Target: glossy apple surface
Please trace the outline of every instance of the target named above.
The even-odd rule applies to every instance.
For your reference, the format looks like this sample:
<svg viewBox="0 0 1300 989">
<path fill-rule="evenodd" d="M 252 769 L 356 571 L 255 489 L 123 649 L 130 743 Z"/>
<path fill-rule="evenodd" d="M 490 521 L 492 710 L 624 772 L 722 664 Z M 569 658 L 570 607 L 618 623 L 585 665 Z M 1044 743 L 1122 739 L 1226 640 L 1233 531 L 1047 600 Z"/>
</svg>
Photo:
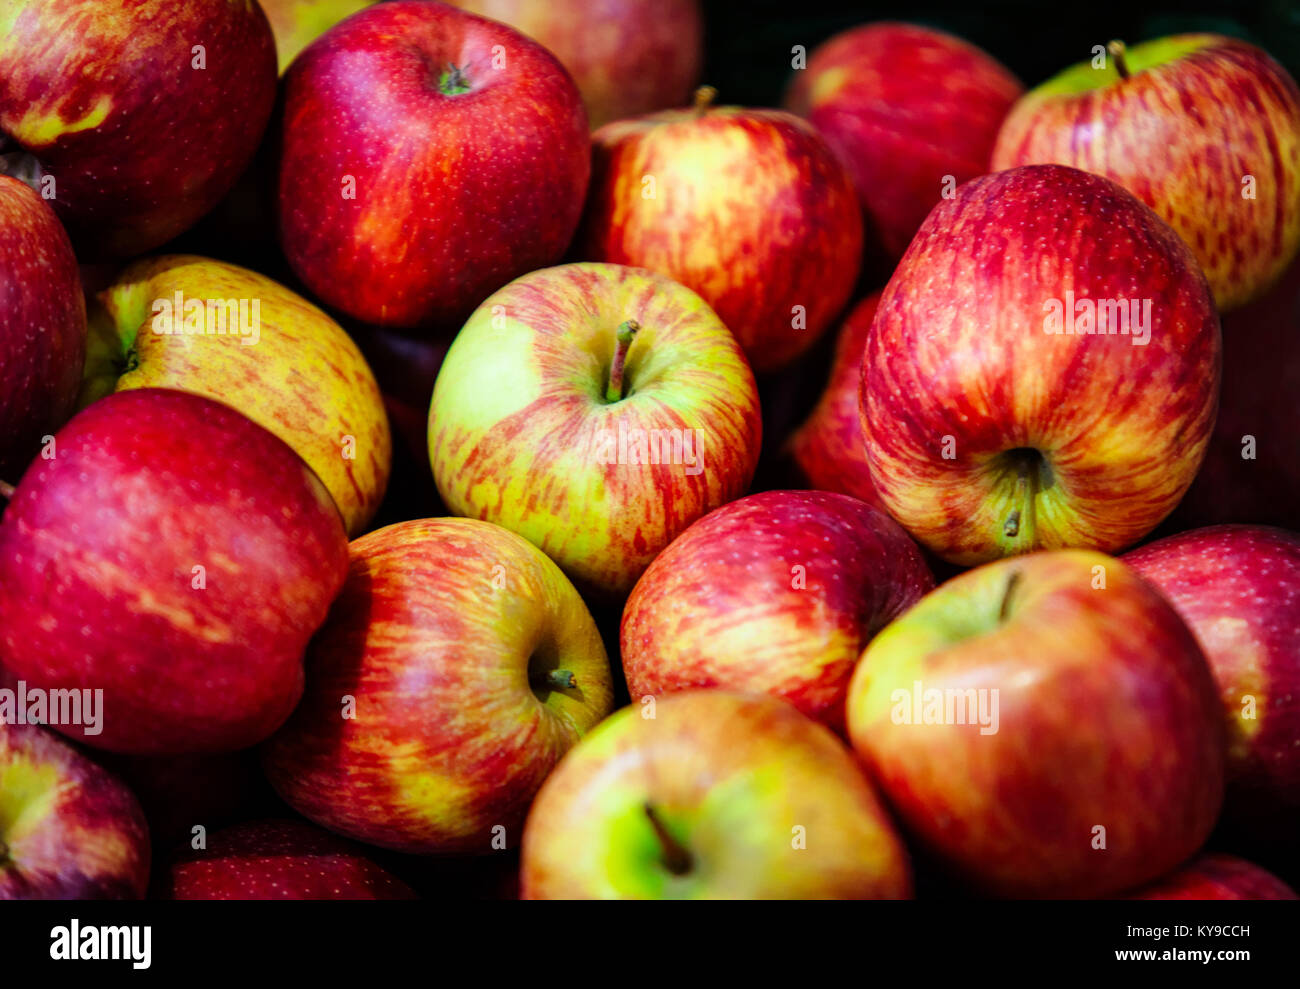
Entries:
<svg viewBox="0 0 1300 989">
<path fill-rule="evenodd" d="M 1131 894 L 1130 899 L 1167 900 L 1294 900 L 1298 896 L 1288 885 L 1266 870 L 1245 860 L 1227 854 L 1205 854 L 1167 876 Z"/>
<path fill-rule="evenodd" d="M 803 713 L 842 732 L 848 683 L 863 647 L 872 636 L 935 586 L 919 551 L 899 525 L 882 512 L 845 495 L 812 491 L 767 491 L 736 500 L 695 522 L 657 557 L 630 594 L 621 622 L 621 659 L 632 700 L 697 687 L 716 687 L 777 696 Z"/>
<path fill-rule="evenodd" d="M 1082 547 L 1114 551 L 1136 542 L 1173 510 L 1201 464 L 1214 422 L 1221 368 L 1220 327 L 1208 288 L 1187 245 L 1145 205 L 1108 179 L 1060 166 L 1039 164 L 970 181 L 932 211 L 885 289 L 868 335 L 861 395 L 868 464 L 882 502 L 914 537 L 945 559 L 965 566 L 1035 549 Z M 1096 333 L 1104 315 L 1107 333 Z"/>
<path fill-rule="evenodd" d="M 1197 852 L 1216 822 L 1223 794 L 1225 729 L 1213 677 L 1194 636 L 1164 599 L 1122 562 L 1092 551 L 1060 551 L 995 562 L 958 576 L 934 591 L 870 641 L 856 670 L 849 690 L 848 719 L 851 741 L 906 830 L 959 879 L 981 893 L 1024 898 L 1068 898 L 1112 895 L 1157 877 Z"/>
</svg>

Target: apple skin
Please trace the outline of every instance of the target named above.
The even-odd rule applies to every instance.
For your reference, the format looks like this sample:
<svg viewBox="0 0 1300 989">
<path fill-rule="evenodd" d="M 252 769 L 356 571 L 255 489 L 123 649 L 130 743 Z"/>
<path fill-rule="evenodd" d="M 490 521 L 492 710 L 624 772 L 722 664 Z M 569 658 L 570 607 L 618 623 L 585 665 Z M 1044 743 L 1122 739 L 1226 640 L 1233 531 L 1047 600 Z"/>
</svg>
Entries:
<svg viewBox="0 0 1300 989">
<path fill-rule="evenodd" d="M 407 885 L 364 856 L 348 842 L 311 825 L 290 818 L 249 821 L 214 832 L 207 837 L 205 850 L 193 850 L 187 843 L 170 864 L 162 889 L 162 899 L 180 900 L 375 900 L 416 899 L 415 894 Z"/>
<path fill-rule="evenodd" d="M 54 437 L 55 458 L 36 460 L 24 476 L 0 523 L 0 660 L 11 675 L 39 689 L 103 689 L 101 733 L 86 735 L 83 725 L 57 726 L 72 738 L 111 751 L 150 754 L 177 754 L 240 749 L 261 741 L 284 721 L 302 693 L 302 653 L 347 575 L 347 543 L 339 515 L 323 485 L 285 444 L 232 409 L 195 395 L 165 389 L 139 389 L 107 396 L 79 414 Z"/>
<path fill-rule="evenodd" d="M 735 338 L 697 294 L 651 271 L 604 264 L 574 264 L 535 272 L 511 283 L 484 303 L 453 342 L 437 378 L 429 415 L 429 455 L 441 497 L 454 514 L 485 519 L 517 532 L 553 557 L 582 591 L 613 599 L 628 593 L 653 558 L 693 521 L 746 492 L 756 467 L 762 431 L 756 383 Z M 631 442 L 608 449 L 602 438 L 614 439 L 621 430 L 683 430 L 682 463 L 611 463 L 638 452 Z M 641 327 L 628 351 L 622 401 L 607 403 L 605 397 L 618 326 L 635 319 Z M 686 463 L 684 440 L 692 437 L 694 465 Z"/>
<path fill-rule="evenodd" d="M 805 69 L 795 72 L 784 106 L 811 121 L 849 167 L 865 216 L 869 239 L 876 238 L 885 258 L 896 262 L 943 191 L 946 176 L 959 185 L 986 172 L 1000 125 L 1024 89 L 1015 76 L 981 49 L 949 34 L 919 25 L 882 22 L 859 26 L 836 35 L 813 51 Z"/>
<path fill-rule="evenodd" d="M 1225 313 L 1261 295 L 1281 275 L 1300 247 L 1300 91 L 1285 69 L 1262 50 L 1242 41 L 1212 34 L 1187 34 L 1163 38 L 1130 48 L 1125 56 L 1132 75 L 1121 80 L 1112 56 L 1102 70 L 1081 62 L 1027 94 L 1011 111 L 1001 129 L 991 163 L 994 170 L 1035 163 L 1067 164 L 1115 180 L 1153 208 L 1191 247 L 1212 288 L 1219 309 Z M 1243 196 L 1243 176 L 1256 178 L 1255 199 Z"/>
<path fill-rule="evenodd" d="M 557 567 L 530 543 L 499 527 L 467 518 L 407 521 L 372 532 L 352 543 L 349 580 L 307 655 L 307 693 L 289 721 L 264 746 L 264 765 L 272 785 L 293 809 L 330 830 L 374 845 L 418 854 L 493 852 L 494 827 L 504 827 L 506 841 L 515 844 L 530 800 L 561 755 L 612 708 L 611 671 L 601 638 L 583 601 Z M 551 688 L 536 678 L 551 670 L 568 670 L 577 680 L 573 688 Z M 341 698 L 355 697 L 355 718 L 341 717 Z"/>
<path fill-rule="evenodd" d="M 1215 675 L 1228 737 L 1226 820 L 1253 833 L 1294 837 L 1300 829 L 1300 650 L 1300 535 L 1273 527 L 1226 525 L 1189 531 L 1152 542 L 1124 555 L 1123 560 L 1163 593 L 1197 637 Z"/>
<path fill-rule="evenodd" d="M 885 289 L 868 335 L 860 399 L 869 468 L 883 503 L 912 536 L 949 562 L 970 565 L 1040 548 L 1080 547 L 1114 551 L 1134 543 L 1170 513 L 1193 480 L 1213 429 L 1221 370 L 1220 326 L 1205 280 L 1187 246 L 1148 207 L 1107 179 L 1062 166 L 1037 164 L 970 181 L 932 211 Z M 1066 304 L 1074 296 L 1150 305 L 1147 344 L 1128 334 L 1046 333 L 1049 301 Z"/>
<path fill-rule="evenodd" d="M 1195 638 L 1164 599 L 1122 562 L 1092 551 L 1070 550 L 1034 554 L 981 566 L 942 585 L 874 638 L 864 652 L 849 689 L 848 718 L 851 742 L 907 831 L 954 874 L 981 893 L 1024 898 L 1080 898 L 1112 895 L 1158 877 L 1196 853 L 1215 825 L 1223 793 L 1225 743 L 1221 709 L 1211 673 Z M 997 724 L 927 722 L 909 713 L 897 691 L 914 697 L 917 680 L 924 690 L 987 690 L 987 711 L 998 697 Z M 1098 827 L 1105 827 L 1105 849 L 1093 848 Z"/>
<path fill-rule="evenodd" d="M 528 817 L 522 846 L 521 891 L 523 899 L 898 899 L 912 896 L 911 870 L 905 849 L 873 789 L 844 745 L 827 729 L 774 697 L 699 689 L 620 709 L 575 747 L 543 785 Z M 672 871 L 647 809 L 652 808 L 665 829 L 693 859 L 686 875 Z M 807 848 L 795 847 L 796 829 L 806 829 Z"/>
<path fill-rule="evenodd" d="M 808 487 L 850 495 L 884 511 L 884 506 L 876 490 L 866 457 L 866 440 L 859 411 L 862 362 L 868 335 L 880 298 L 877 291 L 861 301 L 851 310 L 838 334 L 829 381 L 820 399 L 808 418 L 790 437 L 787 447 L 801 478 Z"/>
<path fill-rule="evenodd" d="M 341 327 L 314 305 L 265 276 L 229 263 L 194 256 L 176 255 L 141 260 L 129 266 L 99 296 L 91 311 L 91 339 L 83 404 L 110 392 L 146 387 L 168 388 L 194 393 L 230 405 L 284 441 L 308 464 L 329 490 L 351 535 L 359 534 L 374 515 L 384 495 L 391 466 L 391 436 L 380 389 L 359 348 Z M 167 334 L 154 331 L 156 299 L 173 303 L 177 291 L 186 300 L 245 300 L 258 303 L 258 336 Z"/>
<path fill-rule="evenodd" d="M 313 41 L 345 18 L 373 4 L 378 0 L 259 0 L 271 28 L 275 42 L 279 72 L 283 74 L 296 56 Z"/>
<path fill-rule="evenodd" d="M 454 330 L 488 295 L 515 277 L 560 260 L 579 221 L 591 167 L 588 122 L 574 82 L 549 52 L 509 27 L 436 3 L 395 0 L 365 9 L 336 26 L 303 51 L 286 74 L 277 200 L 281 242 L 292 268 L 313 293 L 329 305 L 365 322 L 389 327 Z M 468 92 L 445 95 L 437 68 L 451 64 L 464 71 Z M 349 199 L 341 182 L 354 177 L 356 194 Z"/>
<path fill-rule="evenodd" d="M 0 174 L 0 354 L 4 355 L 0 363 L 0 478 L 14 479 L 36 452 L 42 437 L 62 425 L 74 410 L 86 348 L 85 309 L 76 260 L 68 237 L 51 209 L 30 187 Z"/>
<path fill-rule="evenodd" d="M 1263 868 L 1237 857 L 1225 854 L 1204 854 L 1176 871 L 1129 895 L 1128 899 L 1161 900 L 1295 900 L 1298 896 L 1287 884 Z"/>
<path fill-rule="evenodd" d="M 0 901 L 42 899 L 140 899 L 148 884 L 150 857 L 148 830 L 143 813 L 131 792 L 115 777 L 40 726 L 0 723 Z"/>
<path fill-rule="evenodd" d="M 189 228 L 222 198 L 251 160 L 270 117 L 276 91 L 275 44 L 264 14 L 255 1 L 189 0 L 184 3 L 129 0 L 10 0 L 0 18 L 0 143 L 5 151 L 34 156 L 41 174 L 55 177 L 53 206 L 82 256 L 123 257 L 147 252 Z M 205 67 L 195 69 L 195 44 L 202 44 Z M 8 165 L 26 170 L 21 154 Z"/>
<path fill-rule="evenodd" d="M 698 0 L 449 0 L 455 6 L 511 25 L 552 51 L 572 75 L 580 91 L 593 129 L 612 121 L 686 104 L 699 78 L 703 60 L 703 17 Z"/>
<path fill-rule="evenodd" d="M 862 223 L 850 176 L 826 143 L 806 121 L 780 110 L 701 106 L 688 110 L 670 110 L 601 127 L 593 136 L 593 167 L 590 196 L 578 241 L 583 258 L 642 267 L 662 273 L 701 294 L 740 342 L 755 372 L 777 371 L 808 349 L 842 311 L 858 278 L 862 248 Z M 646 177 L 654 177 L 653 198 L 647 198 Z"/>
<path fill-rule="evenodd" d="M 931 590 L 935 583 L 917 547 L 894 521 L 878 510 L 846 495 L 815 491 L 766 491 L 733 501 L 693 524 L 657 556 L 628 598 L 621 625 L 621 658 L 632 700 L 695 687 L 713 687 L 778 696 L 806 715 L 843 733 L 845 700 L 850 676 L 868 639 Z"/>
</svg>

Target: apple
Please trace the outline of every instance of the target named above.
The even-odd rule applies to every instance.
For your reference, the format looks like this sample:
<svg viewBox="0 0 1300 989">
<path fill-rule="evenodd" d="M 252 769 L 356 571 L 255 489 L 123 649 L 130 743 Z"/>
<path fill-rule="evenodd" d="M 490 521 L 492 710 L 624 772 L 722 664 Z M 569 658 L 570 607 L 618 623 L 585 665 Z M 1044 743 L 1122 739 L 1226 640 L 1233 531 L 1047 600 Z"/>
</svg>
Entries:
<svg viewBox="0 0 1300 989">
<path fill-rule="evenodd" d="M 411 329 L 455 329 L 486 296 L 514 278 L 560 259 L 578 224 L 590 172 L 590 142 L 586 117 L 574 82 L 549 52 L 511 28 L 438 3 L 396 0 L 366 8 L 333 28 L 302 52 L 285 75 L 277 209 L 282 246 L 296 274 L 325 303 L 370 324 Z"/>
<path fill-rule="evenodd" d="M 1215 674 L 1228 738 L 1226 819 L 1256 834 L 1272 832 L 1293 842 L 1300 827 L 1300 534 L 1263 526 L 1225 525 L 1189 531 L 1152 542 L 1126 554 L 1122 559 L 1165 595 L 1196 636 Z"/>
<path fill-rule="evenodd" d="M 391 437 L 380 389 L 360 350 L 344 330 L 314 305 L 268 278 L 232 264 L 200 257 L 180 255 L 140 260 L 121 273 L 92 306 L 90 344 L 83 403 L 111 392 L 144 387 L 169 388 L 199 394 L 235 407 L 293 448 L 329 489 L 351 535 L 362 533 L 383 499 L 390 469 Z"/>
<path fill-rule="evenodd" d="M 573 586 L 544 554 L 513 533 L 474 519 L 434 519 L 403 522 L 372 532 L 352 542 L 349 581 L 307 654 L 307 693 L 290 719 L 265 745 L 264 764 L 271 783 L 291 808 L 333 831 L 375 845 L 411 853 L 488 852 L 516 842 L 530 799 L 562 754 L 612 708 L 610 665 L 596 626 Z"/>
<path fill-rule="evenodd" d="M 1111 180 L 1063 166 L 1037 164 L 974 179 L 930 213 L 885 289 L 869 332 L 863 367 L 861 408 L 870 473 L 885 507 L 914 537 L 947 561 L 968 565 L 1031 550 L 1077 547 L 1114 551 L 1137 541 L 1169 514 L 1193 480 L 1214 425 L 1221 366 L 1220 325 L 1204 278 L 1190 250 L 1156 214 Z"/>
<path fill-rule="evenodd" d="M 1218 307 L 1225 313 L 1259 296 L 1280 277 L 1300 246 L 1300 91 L 1285 69 L 1259 48 L 1237 39 L 1206 33 L 1164 37 L 1129 48 L 1112 41 L 1108 54 L 1073 66 L 1027 94 L 1014 107 L 1001 128 L 991 162 L 994 170 L 1042 162 L 1074 166 L 1115 180 L 1153 208 L 1190 245 L 1211 286 Z"/>
<path fill-rule="evenodd" d="M 0 431 L 0 479 L 15 479 L 35 453 L 43 437 L 62 425 L 74 410 L 86 347 L 85 312 L 77 265 L 69 239 L 51 209 L 28 186 L 0 174 L 0 302 Z"/>
<path fill-rule="evenodd" d="M 799 474 L 808 487 L 850 495 L 875 507 L 884 508 L 871 477 L 866 455 L 866 442 L 859 411 L 859 397 L 862 361 L 868 335 L 880 298 L 877 292 L 859 302 L 850 312 L 838 333 L 829 382 L 816 406 L 806 420 L 791 436 L 786 445 Z"/>
<path fill-rule="evenodd" d="M 894 899 L 911 897 L 912 883 L 907 854 L 879 800 L 849 752 L 830 731 L 774 697 L 698 689 L 622 708 L 579 743 L 545 782 L 529 814 L 522 846 L 521 885 L 524 899 Z"/>
<path fill-rule="evenodd" d="M 1223 854 L 1205 854 L 1174 872 L 1129 895 L 1129 899 L 1162 900 L 1294 900 L 1298 897 L 1291 888 L 1271 873 L 1254 864 L 1234 856 Z"/>
<path fill-rule="evenodd" d="M 756 372 L 776 371 L 807 350 L 841 312 L 858 278 L 862 245 L 862 224 L 850 176 L 825 142 L 808 123 L 784 111 L 710 105 L 713 90 L 703 87 L 693 109 L 670 110 L 604 126 L 593 135 L 594 154 L 591 190 L 578 243 L 586 259 L 650 268 L 700 293 L 735 335 Z"/>
<path fill-rule="evenodd" d="M 302 653 L 347 575 L 347 543 L 340 517 L 323 484 L 283 442 L 229 407 L 189 393 L 144 387 L 108 396 L 81 412 L 54 436 L 52 459 L 38 458 L 26 472 L 0 522 L 0 663 L 32 689 L 74 691 L 99 707 L 98 724 L 50 724 L 80 741 L 112 751 L 170 755 L 243 748 L 261 741 L 284 721 L 302 693 Z"/>
<path fill-rule="evenodd" d="M 0 719 L 0 900 L 65 899 L 140 899 L 148 886 L 150 851 L 147 824 L 133 795 L 120 781 L 43 728 L 34 725 L 8 724 Z"/>
<path fill-rule="evenodd" d="M 456 337 L 443 363 L 435 387 L 429 415 L 429 456 L 441 496 L 453 514 L 486 519 L 519 533 L 553 557 L 582 590 L 613 599 L 627 593 L 653 558 L 693 521 L 744 493 L 753 477 L 762 437 L 756 382 L 733 336 L 699 295 L 658 274 L 616 265 L 583 263 L 542 270 L 518 279 L 488 299 Z"/>
<path fill-rule="evenodd" d="M 377 0 L 259 0 L 266 15 L 275 40 L 279 70 L 282 74 L 297 55 L 314 40 L 345 18 L 373 4 Z"/>
<path fill-rule="evenodd" d="M 907 832 L 962 882 L 983 893 L 1024 898 L 1069 898 L 1111 895 L 1156 878 L 1197 852 L 1216 822 L 1224 788 L 1224 728 L 1214 680 L 1196 639 L 1165 600 L 1124 563 L 1094 551 L 1065 550 L 999 561 L 960 575 L 935 590 L 875 637 L 863 652 L 849 689 L 848 724 L 852 743 Z"/>
<path fill-rule="evenodd" d="M 632 699 L 696 687 L 717 687 L 780 697 L 810 717 L 842 732 L 848 683 L 865 643 L 877 632 L 932 589 L 935 583 L 918 549 L 899 526 L 883 512 L 846 495 L 817 491 L 767 491 L 730 502 L 693 524 L 656 557 L 631 593 L 621 619 L 622 665 Z"/>
<path fill-rule="evenodd" d="M 276 92 L 275 41 L 258 3 L 205 0 L 165 3 L 132 0 L 9 0 L 0 16 L 0 171 L 25 178 L 46 197 L 69 231 L 80 254 L 121 257 L 144 253 L 181 233 L 217 204 L 251 160 L 270 116 Z"/>
<path fill-rule="evenodd" d="M 510 24 L 551 51 L 572 75 L 580 91 L 593 129 L 614 120 L 686 104 L 699 77 L 703 58 L 703 18 L 699 0 L 449 0 L 454 6 Z"/>
<path fill-rule="evenodd" d="M 208 834 L 203 848 L 197 850 L 188 845 L 171 861 L 163 884 L 162 898 L 176 900 L 376 900 L 415 899 L 415 894 L 406 884 L 358 852 L 350 843 L 306 823 L 288 818 L 250 821 Z"/>
<path fill-rule="evenodd" d="M 947 190 L 986 173 L 1001 122 L 1024 90 L 1018 79 L 994 58 L 970 43 L 932 28 L 903 23 L 879 22 L 859 26 L 836 35 L 814 50 L 804 69 L 797 70 L 785 98 L 786 107 L 811 121 L 845 162 L 853 178 L 866 218 L 869 239 L 876 239 L 886 260 L 897 261 L 926 216 Z"/>
</svg>

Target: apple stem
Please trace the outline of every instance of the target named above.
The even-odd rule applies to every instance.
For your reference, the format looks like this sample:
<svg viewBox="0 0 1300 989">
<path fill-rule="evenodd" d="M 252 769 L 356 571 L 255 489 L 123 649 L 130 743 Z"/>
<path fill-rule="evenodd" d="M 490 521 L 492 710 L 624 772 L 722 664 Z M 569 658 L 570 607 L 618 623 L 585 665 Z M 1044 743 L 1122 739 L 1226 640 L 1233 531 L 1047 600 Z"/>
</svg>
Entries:
<svg viewBox="0 0 1300 989">
<path fill-rule="evenodd" d="M 1032 490 L 1030 470 L 1031 466 L 1027 456 L 1020 456 L 1017 461 L 1017 474 L 1015 499 L 1017 507 L 1010 512 L 1004 522 L 1004 535 L 1011 540 L 1021 535 L 1022 529 L 1027 529 L 1032 522 L 1033 500 L 1035 492 Z"/>
<path fill-rule="evenodd" d="M 607 402 L 612 403 L 620 401 L 623 397 L 623 378 L 627 353 L 636 334 L 641 329 L 637 320 L 629 319 L 619 325 L 616 335 L 616 346 L 605 396 Z"/>
<path fill-rule="evenodd" d="M 0 499 L 7 501 L 11 501 L 15 492 L 15 487 L 7 482 L 0 480 Z"/>
<path fill-rule="evenodd" d="M 713 101 L 717 95 L 716 87 L 705 85 L 696 89 L 694 96 L 694 109 L 697 117 L 701 117 L 711 108 Z"/>
<path fill-rule="evenodd" d="M 440 78 L 438 88 L 442 94 L 450 96 L 461 95 L 470 91 L 470 86 L 462 68 L 452 63 L 448 63 L 446 70 Z"/>
<path fill-rule="evenodd" d="M 692 869 L 692 858 L 688 850 L 681 845 L 671 834 L 653 806 L 648 801 L 643 808 L 662 848 L 664 865 L 673 875 L 686 875 Z"/>
<path fill-rule="evenodd" d="M 1016 570 L 1011 573 L 1006 584 L 999 611 L 999 622 L 1005 622 L 1009 613 L 1011 598 L 1022 578 L 1022 571 Z"/>
<path fill-rule="evenodd" d="M 547 672 L 543 678 L 544 682 L 549 686 L 558 689 L 571 689 L 577 687 L 577 682 L 575 674 L 569 670 L 561 669 L 555 669 Z"/>
<path fill-rule="evenodd" d="M 1131 76 L 1125 57 L 1126 51 L 1126 47 L 1125 43 L 1119 40 L 1113 40 L 1107 44 L 1107 50 L 1114 61 L 1116 70 L 1121 80 L 1127 79 Z"/>
</svg>

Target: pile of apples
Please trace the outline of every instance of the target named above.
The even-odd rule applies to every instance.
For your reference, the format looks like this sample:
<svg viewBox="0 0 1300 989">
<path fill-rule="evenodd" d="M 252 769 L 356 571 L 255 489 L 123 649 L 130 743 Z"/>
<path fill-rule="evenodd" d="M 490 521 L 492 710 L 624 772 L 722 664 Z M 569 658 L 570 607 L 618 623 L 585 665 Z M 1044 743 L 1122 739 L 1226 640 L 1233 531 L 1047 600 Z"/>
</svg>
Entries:
<svg viewBox="0 0 1300 989">
<path fill-rule="evenodd" d="M 897 898 L 913 896 L 1284 898 L 1300 847 L 1300 89 L 1258 46 L 1208 33 L 1081 48 L 1082 62 L 1030 91 L 992 57 L 956 37 L 916 25 L 868 23 L 761 71 L 791 78 L 784 109 L 728 106 L 700 82 L 703 14 L 695 0 L 10 0 L 0 23 L 0 898 L 405 898 L 419 894 L 577 898 Z M 282 269 L 265 272 L 174 248 L 174 238 L 221 225 L 277 240 Z M 833 365 L 819 404 L 796 430 L 778 400 L 828 357 Z"/>
</svg>

